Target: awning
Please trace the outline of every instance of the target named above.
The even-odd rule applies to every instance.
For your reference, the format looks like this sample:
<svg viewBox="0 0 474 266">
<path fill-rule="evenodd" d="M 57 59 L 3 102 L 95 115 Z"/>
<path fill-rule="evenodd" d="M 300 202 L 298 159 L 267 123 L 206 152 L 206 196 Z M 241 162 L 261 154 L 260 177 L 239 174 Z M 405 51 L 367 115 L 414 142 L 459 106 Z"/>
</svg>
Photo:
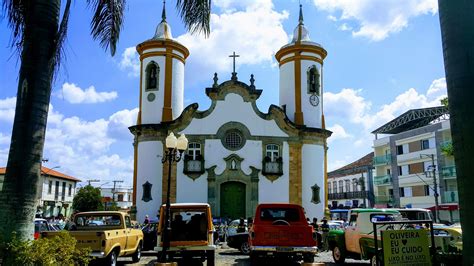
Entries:
<svg viewBox="0 0 474 266">
<path fill-rule="evenodd" d="M 458 204 L 450 205 L 444 204 L 440 204 L 442 205 L 438 205 L 438 210 L 442 210 L 449 211 L 457 210 L 459 209 L 459 205 Z M 436 210 L 436 206 L 431 206 L 433 207 L 426 208 L 432 211 L 434 211 Z"/>
</svg>

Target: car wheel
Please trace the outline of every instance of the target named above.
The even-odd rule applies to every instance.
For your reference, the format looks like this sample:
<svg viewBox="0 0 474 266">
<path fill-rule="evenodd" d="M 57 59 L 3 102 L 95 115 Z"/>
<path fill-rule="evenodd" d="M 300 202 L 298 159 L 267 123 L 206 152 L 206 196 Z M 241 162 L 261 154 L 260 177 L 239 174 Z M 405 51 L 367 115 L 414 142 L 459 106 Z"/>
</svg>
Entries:
<svg viewBox="0 0 474 266">
<path fill-rule="evenodd" d="M 135 263 L 139 262 L 141 258 L 142 244 L 141 242 L 140 242 L 137 247 L 136 251 L 135 252 L 132 256 L 132 261 Z"/>
<path fill-rule="evenodd" d="M 332 252 L 333 258 L 335 262 L 335 263 L 340 264 L 344 263 L 345 259 L 345 254 L 343 250 L 341 250 L 337 245 L 333 248 Z"/>
<path fill-rule="evenodd" d="M 303 254 L 303 261 L 306 263 L 313 263 L 314 261 L 314 254 L 312 253 L 307 253 Z"/>
<path fill-rule="evenodd" d="M 206 256 L 206 265 L 209 266 L 214 266 L 215 264 L 215 251 L 213 250 L 211 251 L 207 251 Z"/>
<path fill-rule="evenodd" d="M 114 251 L 111 251 L 109 255 L 107 256 L 106 261 L 107 263 L 105 264 L 112 266 L 116 266 L 117 264 L 117 257 L 118 255 L 116 250 L 112 250 Z"/>
<path fill-rule="evenodd" d="M 242 243 L 239 250 L 245 255 L 249 255 L 250 253 L 250 247 L 248 241 L 246 241 Z"/>
<path fill-rule="evenodd" d="M 255 265 L 259 265 L 260 259 L 258 253 L 254 252 L 251 251 L 250 254 L 250 265 L 254 266 Z"/>
</svg>

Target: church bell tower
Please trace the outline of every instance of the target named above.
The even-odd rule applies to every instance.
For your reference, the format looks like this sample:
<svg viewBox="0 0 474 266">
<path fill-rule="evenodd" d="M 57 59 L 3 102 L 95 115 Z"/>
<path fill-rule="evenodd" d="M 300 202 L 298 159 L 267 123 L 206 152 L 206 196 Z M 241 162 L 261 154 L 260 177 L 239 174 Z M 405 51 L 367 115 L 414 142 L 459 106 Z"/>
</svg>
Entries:
<svg viewBox="0 0 474 266">
<path fill-rule="evenodd" d="M 294 31 L 293 38 L 291 42 L 280 49 L 275 56 L 279 64 L 280 73 L 279 90 L 279 100 L 280 106 L 284 106 L 288 118 L 297 125 L 301 126 L 303 125 L 315 128 L 323 128 L 323 61 L 328 53 L 320 44 L 310 41 L 309 32 L 304 25 L 302 7 L 300 4 L 299 18 L 299 22 Z"/>
<path fill-rule="evenodd" d="M 180 115 L 183 109 L 184 99 L 184 69 L 185 61 L 189 54 L 188 49 L 178 42 L 172 39 L 171 29 L 166 20 L 165 6 L 163 4 L 162 19 L 156 29 L 155 35 L 150 39 L 138 44 L 136 48 L 140 59 L 140 99 L 139 112 L 137 124 L 154 124 L 174 120 Z"/>
</svg>

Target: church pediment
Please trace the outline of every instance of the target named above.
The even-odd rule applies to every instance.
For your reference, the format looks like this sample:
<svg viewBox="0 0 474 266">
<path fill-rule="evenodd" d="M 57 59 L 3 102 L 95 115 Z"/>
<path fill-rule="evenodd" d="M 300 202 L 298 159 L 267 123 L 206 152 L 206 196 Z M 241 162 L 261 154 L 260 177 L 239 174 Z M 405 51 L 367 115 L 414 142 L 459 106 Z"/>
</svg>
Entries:
<svg viewBox="0 0 474 266">
<path fill-rule="evenodd" d="M 214 79 L 214 83 L 212 87 L 206 89 L 206 95 L 213 101 L 221 101 L 225 100 L 226 95 L 230 93 L 234 93 L 239 95 L 243 98 L 245 102 L 253 102 L 257 100 L 260 96 L 263 91 L 255 88 L 253 76 L 252 74 L 250 81 L 251 85 L 246 84 L 237 80 L 229 80 L 224 82 L 220 84 L 217 84 L 217 74 L 215 74 Z"/>
</svg>

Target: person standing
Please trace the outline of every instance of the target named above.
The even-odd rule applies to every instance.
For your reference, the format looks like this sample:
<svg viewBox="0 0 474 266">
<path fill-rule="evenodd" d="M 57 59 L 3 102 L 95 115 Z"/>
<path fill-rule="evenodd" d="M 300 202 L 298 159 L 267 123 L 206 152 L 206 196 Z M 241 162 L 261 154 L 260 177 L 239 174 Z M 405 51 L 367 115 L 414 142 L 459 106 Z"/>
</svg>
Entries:
<svg viewBox="0 0 474 266">
<path fill-rule="evenodd" d="M 149 224 L 150 220 L 149 221 L 149 217 L 147 214 L 145 217 L 144 223 L 145 225 Z"/>
<path fill-rule="evenodd" d="M 322 236 L 322 245 L 323 251 L 328 251 L 328 239 L 329 229 L 330 229 L 328 224 L 327 221 L 326 217 L 323 217 L 322 222 L 321 228 Z"/>
<path fill-rule="evenodd" d="M 244 233 L 246 230 L 245 222 L 244 218 L 240 218 L 239 224 L 238 224 L 236 232 L 239 233 Z"/>
</svg>

